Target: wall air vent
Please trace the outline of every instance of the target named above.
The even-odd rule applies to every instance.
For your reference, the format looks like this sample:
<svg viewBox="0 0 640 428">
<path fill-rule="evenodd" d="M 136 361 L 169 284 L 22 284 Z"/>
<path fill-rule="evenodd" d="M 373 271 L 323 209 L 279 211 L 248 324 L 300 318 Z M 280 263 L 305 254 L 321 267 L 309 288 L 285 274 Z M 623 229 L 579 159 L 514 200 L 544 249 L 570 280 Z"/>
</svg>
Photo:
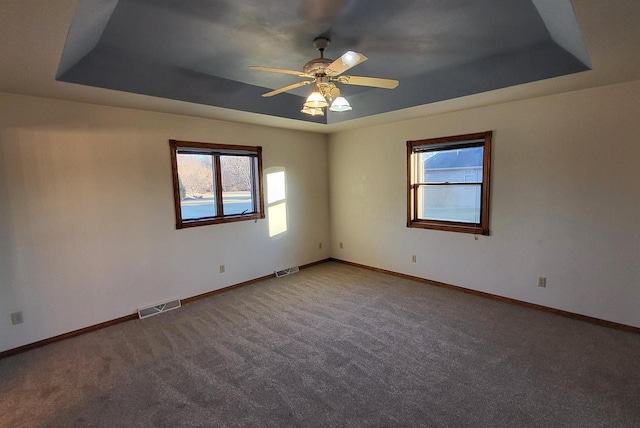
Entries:
<svg viewBox="0 0 640 428">
<path fill-rule="evenodd" d="M 168 301 L 150 306 L 144 308 L 138 309 L 138 314 L 140 319 L 146 318 L 152 316 L 175 309 L 181 307 L 181 301 L 177 298 Z"/>
<path fill-rule="evenodd" d="M 299 272 L 299 267 L 296 266 L 292 267 L 275 271 L 275 276 L 279 278 L 293 273 Z"/>
</svg>

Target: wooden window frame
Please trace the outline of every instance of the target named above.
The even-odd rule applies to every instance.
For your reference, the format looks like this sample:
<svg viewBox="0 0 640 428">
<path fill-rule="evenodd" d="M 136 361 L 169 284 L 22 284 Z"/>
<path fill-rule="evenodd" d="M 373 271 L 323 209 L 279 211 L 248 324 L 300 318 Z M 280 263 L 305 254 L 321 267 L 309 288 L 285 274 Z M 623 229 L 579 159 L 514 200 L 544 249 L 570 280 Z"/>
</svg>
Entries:
<svg viewBox="0 0 640 428">
<path fill-rule="evenodd" d="M 177 229 L 241 221 L 261 219 L 265 218 L 263 186 L 262 150 L 262 146 L 253 146 L 235 145 L 169 140 L 171 160 L 175 216 Z M 214 187 L 216 206 L 216 213 L 223 213 L 223 194 L 221 182 L 222 175 L 220 161 L 220 156 L 248 156 L 256 158 L 257 162 L 252 165 L 252 197 L 255 202 L 256 212 L 244 214 L 220 215 L 203 219 L 189 220 L 183 220 L 182 216 L 178 172 L 177 155 L 183 149 L 194 149 L 213 156 L 215 176 L 214 181 Z"/>
<path fill-rule="evenodd" d="M 407 151 L 407 228 L 418 228 L 486 235 L 490 234 L 489 226 L 490 186 L 491 172 L 490 168 L 491 160 L 492 131 L 486 132 L 410 141 L 406 142 Z M 427 219 L 419 219 L 416 201 L 418 197 L 418 188 L 425 183 L 417 183 L 417 160 L 418 156 L 414 156 L 416 147 L 432 145 L 441 145 L 443 149 L 478 140 L 483 140 L 483 166 L 480 207 L 480 223 L 472 223 Z M 441 183 L 451 185 L 464 184 L 466 183 Z"/>
</svg>

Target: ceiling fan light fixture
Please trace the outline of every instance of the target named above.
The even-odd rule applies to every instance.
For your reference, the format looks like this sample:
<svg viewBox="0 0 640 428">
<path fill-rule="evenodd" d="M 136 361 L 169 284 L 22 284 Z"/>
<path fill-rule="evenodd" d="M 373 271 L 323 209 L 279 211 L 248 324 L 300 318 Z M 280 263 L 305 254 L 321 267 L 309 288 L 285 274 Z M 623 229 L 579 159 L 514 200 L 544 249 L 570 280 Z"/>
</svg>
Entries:
<svg viewBox="0 0 640 428">
<path fill-rule="evenodd" d="M 264 97 L 269 97 L 307 85 L 313 85 L 313 89 L 304 102 L 301 112 L 313 116 L 324 116 L 329 113 L 323 110 L 334 112 L 344 112 L 353 110 L 350 104 L 342 95 L 336 83 L 380 88 L 393 89 L 397 87 L 399 82 L 396 80 L 372 77 L 354 76 L 346 76 L 341 74 L 368 59 L 364 54 L 352 51 L 347 51 L 335 60 L 326 59 L 323 53 L 329 42 L 326 37 L 319 37 L 314 40 L 314 46 L 321 52 L 320 57 L 307 62 L 303 67 L 303 71 L 299 71 L 263 66 L 252 66 L 250 69 L 292 75 L 309 79 L 273 90 L 262 95 Z"/>
<path fill-rule="evenodd" d="M 355 52 L 351 51 L 347 51 L 349 52 L 344 53 L 341 58 L 343 63 L 346 65 L 350 67 L 358 63 L 359 59 L 359 55 Z"/>
<path fill-rule="evenodd" d="M 304 107 L 309 108 L 320 108 L 327 107 L 328 105 L 327 101 L 321 93 L 317 91 L 313 91 L 308 97 L 305 103 L 304 102 Z"/>
<path fill-rule="evenodd" d="M 303 113 L 308 114 L 312 116 L 324 116 L 324 113 L 322 109 L 320 108 L 314 108 L 306 107 L 306 106 L 300 111 Z"/>
<path fill-rule="evenodd" d="M 329 109 L 330 111 L 337 112 L 343 112 L 352 110 L 352 108 L 349 103 L 344 97 L 340 96 L 334 100 Z"/>
</svg>

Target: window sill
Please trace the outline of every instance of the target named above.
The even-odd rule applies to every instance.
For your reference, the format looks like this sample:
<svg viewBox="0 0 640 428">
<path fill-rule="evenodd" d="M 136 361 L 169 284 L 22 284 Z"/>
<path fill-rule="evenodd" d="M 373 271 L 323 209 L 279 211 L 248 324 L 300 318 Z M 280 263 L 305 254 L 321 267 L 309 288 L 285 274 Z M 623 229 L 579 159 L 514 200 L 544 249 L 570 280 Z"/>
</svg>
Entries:
<svg viewBox="0 0 640 428">
<path fill-rule="evenodd" d="M 430 229 L 435 230 L 455 232 L 489 236 L 489 229 L 480 226 L 461 223 L 420 220 L 415 220 L 407 223 L 407 227 L 412 228 Z"/>
<path fill-rule="evenodd" d="M 180 229 L 193 227 L 235 222 L 251 220 L 256 220 L 265 218 L 264 214 L 255 213 L 250 215 L 233 215 L 222 217 L 214 218 L 203 220 L 184 221 L 184 222 L 176 224 L 176 229 Z"/>
</svg>

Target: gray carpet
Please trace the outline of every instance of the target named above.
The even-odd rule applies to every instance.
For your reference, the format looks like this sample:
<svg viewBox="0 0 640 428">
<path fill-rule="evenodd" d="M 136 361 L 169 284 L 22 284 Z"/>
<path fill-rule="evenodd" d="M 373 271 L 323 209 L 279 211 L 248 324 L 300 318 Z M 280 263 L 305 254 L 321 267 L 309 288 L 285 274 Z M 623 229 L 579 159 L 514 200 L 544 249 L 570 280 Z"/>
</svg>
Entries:
<svg viewBox="0 0 640 428">
<path fill-rule="evenodd" d="M 422 426 L 445 427 L 640 427 L 640 336 L 332 262 L 318 265 L 281 279 L 273 279 L 217 295 L 149 319 L 132 321 L 0 360 L 0 427 L 70 426 L 139 427 L 213 426 L 218 427 L 401 427 Z"/>
</svg>

